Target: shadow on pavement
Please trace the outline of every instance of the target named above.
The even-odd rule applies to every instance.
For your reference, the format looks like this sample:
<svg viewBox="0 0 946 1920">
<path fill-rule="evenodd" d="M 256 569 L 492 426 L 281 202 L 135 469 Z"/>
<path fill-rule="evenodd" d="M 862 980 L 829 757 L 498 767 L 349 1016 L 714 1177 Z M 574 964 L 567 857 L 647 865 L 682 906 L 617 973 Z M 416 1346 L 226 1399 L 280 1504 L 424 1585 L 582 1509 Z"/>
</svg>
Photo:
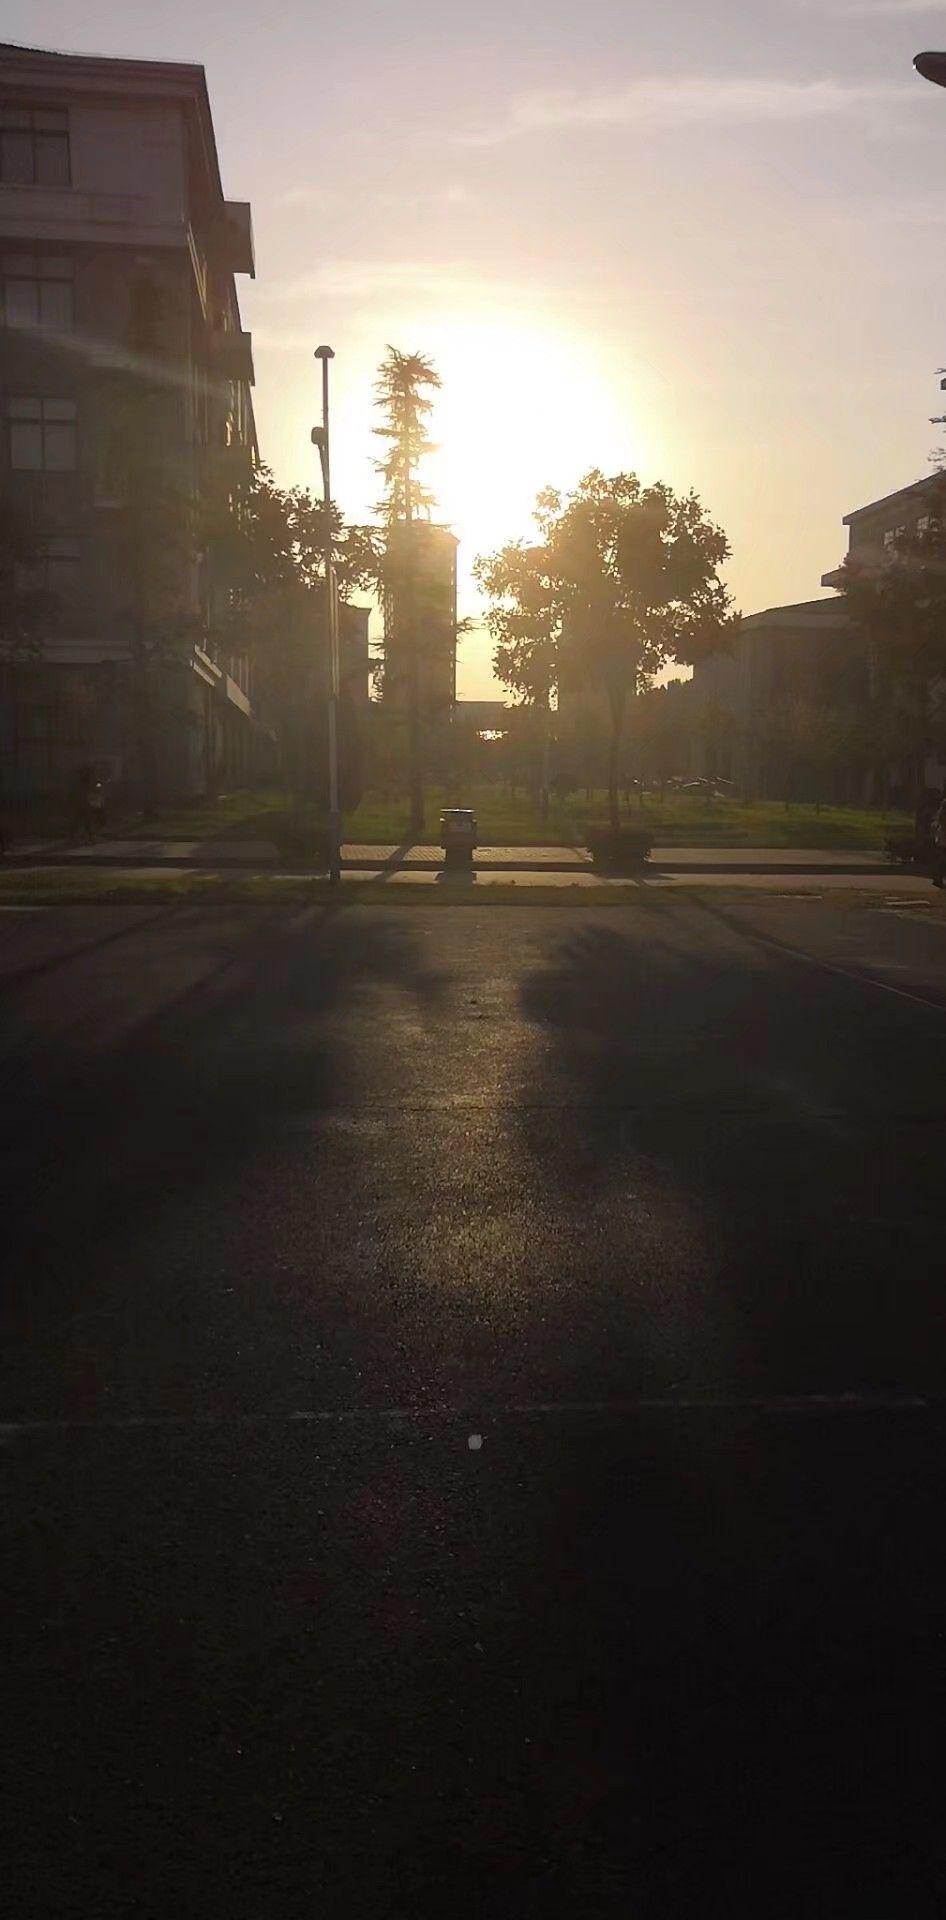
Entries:
<svg viewBox="0 0 946 1920">
<path fill-rule="evenodd" d="M 412 927 L 389 918 L 307 910 L 301 914 L 184 914 L 150 929 L 143 949 L 116 948 L 126 971 L 146 957 L 147 975 L 129 987 L 127 1019 L 109 1035 L 101 996 L 83 1007 L 83 982 L 75 971 L 66 988 L 67 1012 L 57 1024 L 54 999 L 26 1001 L 18 1030 L 7 1023 L 3 1043 L 4 1102 L 0 1147 L 9 1176 L 4 1224 L 5 1320 L 7 1338 L 27 1356 L 43 1327 L 68 1340 L 74 1311 L 78 1327 L 95 1324 L 96 1314 L 131 1314 L 141 1275 L 128 1274 L 121 1308 L 113 1250 L 128 1241 L 156 1267 L 168 1243 L 159 1297 L 166 1300 L 167 1322 L 160 1337 L 184 1354 L 196 1323 L 174 1273 L 186 1231 L 189 1257 L 205 1270 L 214 1265 L 214 1246 L 194 1250 L 204 1212 L 212 1217 L 215 1186 L 238 1187 L 243 1165 L 261 1155 L 272 1163 L 281 1129 L 296 1121 L 316 1139 L 319 1125 L 345 1097 L 354 1063 L 336 1041 L 336 1024 L 362 990 L 382 986 L 421 1008 L 438 1003 L 444 980 L 422 957 Z M 202 975 L 175 994 L 175 961 L 199 935 Z M 157 1327 L 141 1319 L 142 1369 Z M 287 1202 L 277 1194 L 271 1203 L 275 1237 Z M 214 1314 L 208 1308 L 201 1338 L 212 1339 Z M 90 1398 L 97 1397 L 96 1366 L 89 1357 Z M 56 995 L 56 982 L 38 982 L 34 991 Z M 37 1009 L 48 1012 L 48 1025 L 37 1025 Z"/>
<path fill-rule="evenodd" d="M 620 928 L 592 924 L 563 939 L 547 964 L 521 981 L 521 1005 L 543 1036 L 515 1124 L 531 1155 L 539 1188 L 582 1227 L 591 1309 L 613 1322 L 615 1377 L 624 1363 L 632 1389 L 833 1392 L 929 1387 L 938 1392 L 946 1379 L 946 1340 L 933 1276 L 941 1270 L 939 1190 L 946 1129 L 941 1085 L 943 1037 L 908 1003 L 872 1004 L 847 982 L 798 970 L 674 903 Z M 596 1269 L 610 1272 L 604 1292 L 595 1285 Z"/>
</svg>

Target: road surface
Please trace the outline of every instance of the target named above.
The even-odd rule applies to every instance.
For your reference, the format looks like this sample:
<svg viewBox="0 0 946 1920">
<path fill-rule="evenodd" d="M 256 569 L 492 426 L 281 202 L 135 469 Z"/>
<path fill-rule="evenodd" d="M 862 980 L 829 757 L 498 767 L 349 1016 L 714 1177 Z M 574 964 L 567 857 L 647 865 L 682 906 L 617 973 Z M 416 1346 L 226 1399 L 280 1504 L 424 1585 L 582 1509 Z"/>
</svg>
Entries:
<svg viewBox="0 0 946 1920">
<path fill-rule="evenodd" d="M 626 907 L 91 908 L 0 914 L 5 1241 L 1 1405 L 5 1514 L 5 1912 L 15 1917 L 498 1916 L 843 1915 L 868 1901 L 909 1917 L 942 1914 L 946 1883 L 942 1809 L 946 924 L 936 907 L 653 891 Z"/>
</svg>

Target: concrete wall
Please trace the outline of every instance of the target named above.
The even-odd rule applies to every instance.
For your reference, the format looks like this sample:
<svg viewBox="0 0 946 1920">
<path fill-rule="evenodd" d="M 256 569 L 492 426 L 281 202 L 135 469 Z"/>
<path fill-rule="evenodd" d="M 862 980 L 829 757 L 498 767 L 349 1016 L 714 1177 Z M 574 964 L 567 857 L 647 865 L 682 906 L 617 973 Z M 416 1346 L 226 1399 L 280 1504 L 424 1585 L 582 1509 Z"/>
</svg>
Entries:
<svg viewBox="0 0 946 1920">
<path fill-rule="evenodd" d="M 73 188 L 106 195 L 118 190 L 139 200 L 138 219 L 161 225 L 182 224 L 187 216 L 187 186 L 186 135 L 182 109 L 178 104 L 137 101 L 133 104 L 80 102 L 70 107 L 69 122 Z"/>
</svg>

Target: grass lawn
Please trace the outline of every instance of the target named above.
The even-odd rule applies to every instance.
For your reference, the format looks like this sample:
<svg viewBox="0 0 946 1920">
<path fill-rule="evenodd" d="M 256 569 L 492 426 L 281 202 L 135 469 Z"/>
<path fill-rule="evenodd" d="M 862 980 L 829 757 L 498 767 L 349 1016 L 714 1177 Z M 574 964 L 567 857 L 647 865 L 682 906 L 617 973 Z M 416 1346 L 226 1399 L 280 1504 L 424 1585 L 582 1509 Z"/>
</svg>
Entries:
<svg viewBox="0 0 946 1920">
<path fill-rule="evenodd" d="M 912 822 L 907 814 L 760 801 L 747 805 L 727 800 L 705 801 L 695 796 L 647 796 L 643 809 L 622 810 L 622 817 L 650 829 L 656 845 L 790 847 L 880 850 L 888 833 L 908 831 Z M 582 844 L 587 822 L 606 818 L 606 796 L 599 791 L 588 804 L 582 790 L 553 803 L 547 823 L 542 821 L 534 801 L 522 792 L 512 796 L 501 786 L 477 787 L 464 797 L 477 813 L 481 845 Z M 211 804 L 169 810 L 158 819 L 118 830 L 123 837 L 181 839 L 267 839 L 289 807 L 284 791 L 273 789 L 232 793 Z M 409 839 L 407 801 L 369 793 L 343 823 L 345 840 L 364 844 L 399 844 Z M 418 838 L 421 845 L 439 844 L 439 811 L 454 798 L 435 788 L 427 793 L 427 830 Z"/>
<path fill-rule="evenodd" d="M 907 815 L 844 808 L 786 807 L 780 802 L 756 802 L 749 805 L 721 800 L 709 803 L 690 796 L 669 796 L 663 801 L 649 794 L 642 809 L 622 810 L 622 818 L 649 828 L 657 845 L 790 847 L 880 850 L 887 834 L 910 829 Z M 582 844 L 587 822 L 606 818 L 606 794 L 597 792 L 590 805 L 579 791 L 552 805 L 548 822 L 543 823 L 532 800 L 523 794 L 512 798 L 500 787 L 475 789 L 468 797 L 477 814 L 481 845 Z M 398 844 L 408 838 L 406 802 L 386 802 L 369 794 L 345 822 L 345 837 L 350 842 Z M 445 798 L 435 790 L 428 798 L 428 828 L 420 843 L 438 843 L 437 819 Z"/>
<path fill-rule="evenodd" d="M 283 791 L 277 789 L 239 790 L 213 801 L 169 808 L 147 821 L 138 821 L 127 827 L 115 827 L 115 837 L 148 840 L 161 839 L 266 839 L 266 817 L 286 811 L 288 799 Z"/>
<path fill-rule="evenodd" d="M 517 886 L 516 881 L 497 878 L 475 887 L 464 884 L 435 886 L 421 882 L 382 886 L 367 879 L 348 881 L 334 890 L 326 878 L 295 874 L 134 873 L 96 870 L 75 871 L 49 867 L 0 871 L 0 915 L 4 910 L 99 905 L 149 905 L 170 908 L 192 904 L 280 907 L 309 904 L 340 909 L 359 905 L 399 908 L 483 907 L 510 904 L 529 906 L 595 906 L 646 902 L 651 897 L 635 884 Z"/>
</svg>

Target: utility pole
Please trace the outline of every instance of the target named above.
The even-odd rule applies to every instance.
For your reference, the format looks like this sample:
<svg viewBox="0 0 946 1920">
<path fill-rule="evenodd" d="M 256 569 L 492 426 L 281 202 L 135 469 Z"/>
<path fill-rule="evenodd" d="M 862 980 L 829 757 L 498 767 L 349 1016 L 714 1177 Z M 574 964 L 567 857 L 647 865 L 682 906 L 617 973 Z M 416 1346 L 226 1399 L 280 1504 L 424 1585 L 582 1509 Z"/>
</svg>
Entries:
<svg viewBox="0 0 946 1920">
<path fill-rule="evenodd" d="M 329 414 L 329 362 L 335 357 L 331 346 L 321 345 L 315 351 L 315 358 L 322 363 L 322 424 L 312 429 L 311 440 L 318 449 L 322 468 L 325 600 L 329 677 L 327 709 L 328 721 L 329 855 L 329 880 L 335 886 L 341 879 L 341 825 L 338 782 L 338 728 L 339 672 L 338 609 L 332 540 L 332 511 Z"/>
</svg>

